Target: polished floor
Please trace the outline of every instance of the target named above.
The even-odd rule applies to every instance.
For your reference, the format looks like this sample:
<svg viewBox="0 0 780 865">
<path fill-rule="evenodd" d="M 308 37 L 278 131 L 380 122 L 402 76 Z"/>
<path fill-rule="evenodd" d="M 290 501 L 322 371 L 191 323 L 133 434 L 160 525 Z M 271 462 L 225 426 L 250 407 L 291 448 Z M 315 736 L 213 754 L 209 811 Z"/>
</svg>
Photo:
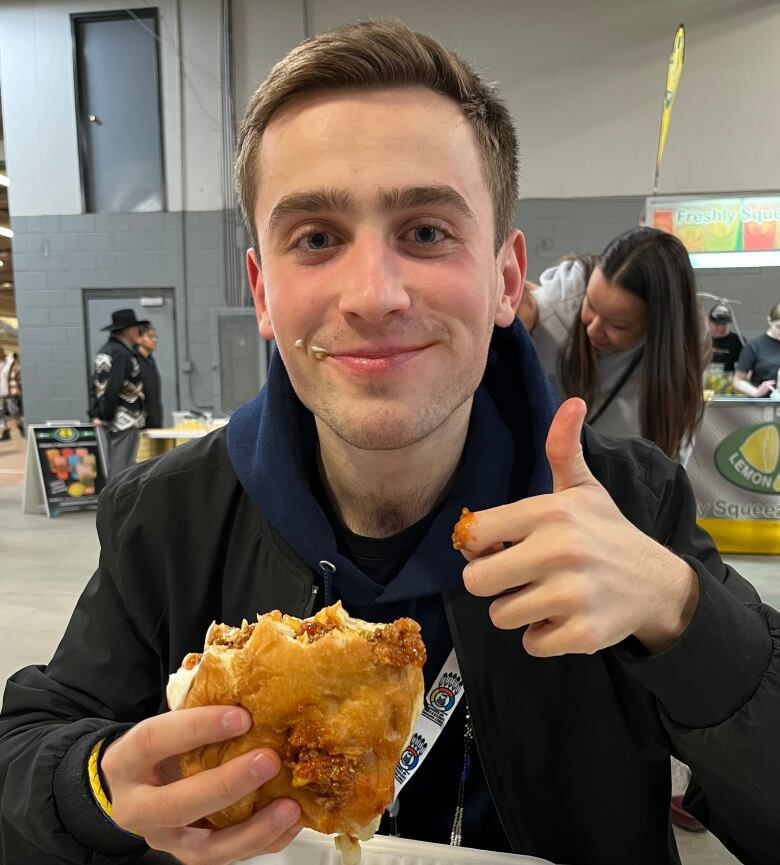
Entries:
<svg viewBox="0 0 780 865">
<path fill-rule="evenodd" d="M 97 563 L 98 549 L 93 512 L 75 513 L 51 520 L 22 513 L 22 492 L 24 444 L 14 430 L 11 442 L 0 442 L 0 684 L 19 667 L 34 663 L 46 663 L 56 646 L 76 600 Z M 755 584 L 766 603 L 780 609 L 780 557 L 743 557 L 728 559 L 736 568 Z M 676 834 L 684 865 L 730 865 L 737 862 L 711 834 L 694 834 L 680 831 Z"/>
</svg>

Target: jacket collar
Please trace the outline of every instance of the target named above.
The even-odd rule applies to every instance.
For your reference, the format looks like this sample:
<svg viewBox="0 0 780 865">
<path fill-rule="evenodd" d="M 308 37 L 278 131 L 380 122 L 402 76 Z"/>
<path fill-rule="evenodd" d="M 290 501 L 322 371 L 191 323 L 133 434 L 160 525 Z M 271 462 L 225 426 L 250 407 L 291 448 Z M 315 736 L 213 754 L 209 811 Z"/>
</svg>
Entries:
<svg viewBox="0 0 780 865">
<path fill-rule="evenodd" d="M 316 432 L 313 417 L 298 400 L 278 352 L 273 353 L 267 384 L 258 396 L 235 411 L 227 428 L 227 450 L 240 484 L 269 522 L 312 570 L 321 571 L 323 561 L 335 564 L 334 583 L 345 602 L 354 604 L 395 602 L 449 591 L 459 583 L 464 562 L 461 554 L 451 548 L 450 535 L 464 505 L 475 511 L 551 490 L 551 476 L 544 452 L 547 430 L 557 407 L 557 399 L 539 363 L 530 338 L 517 320 L 510 328 L 494 330 L 483 380 L 475 395 L 464 453 L 450 491 L 421 544 L 396 578 L 386 588 L 374 584 L 349 560 L 338 553 L 332 528 L 310 489 L 309 479 L 316 470 Z"/>
</svg>

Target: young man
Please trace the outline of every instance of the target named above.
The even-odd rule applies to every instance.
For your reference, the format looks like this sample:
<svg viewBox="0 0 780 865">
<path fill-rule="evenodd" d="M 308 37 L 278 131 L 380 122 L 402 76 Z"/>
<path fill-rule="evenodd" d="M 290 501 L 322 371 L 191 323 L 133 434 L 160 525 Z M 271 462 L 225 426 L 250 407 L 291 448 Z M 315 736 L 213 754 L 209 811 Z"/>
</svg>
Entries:
<svg viewBox="0 0 780 865">
<path fill-rule="evenodd" d="M 153 355 L 157 348 L 158 338 L 156 328 L 152 325 L 147 325 L 141 332 L 137 346 L 137 353 L 140 366 L 144 397 L 145 423 L 145 428 L 161 428 L 164 424 L 164 415 L 161 397 L 161 380 L 158 366 Z"/>
<path fill-rule="evenodd" d="M 722 364 L 725 372 L 733 373 L 735 363 L 738 359 L 744 344 L 739 335 L 731 331 L 732 313 L 728 306 L 718 303 L 710 309 L 708 319 L 709 329 L 713 347 L 712 362 Z"/>
<path fill-rule="evenodd" d="M 340 29 L 307 42 L 278 64 L 253 98 L 241 130 L 236 174 L 242 206 L 254 238 L 247 262 L 262 336 L 278 345 L 264 392 L 235 413 L 227 429 L 127 475 L 105 493 L 97 516 L 102 558 L 51 664 L 21 671 L 9 681 L 0 733 L 2 849 L 7 861 L 33 860 L 40 850 L 61 862 L 129 862 L 152 846 L 186 863 L 226 863 L 284 848 L 299 830 L 297 804 L 279 799 L 239 826 L 212 832 L 198 821 L 255 789 L 279 770 L 278 756 L 258 750 L 187 780 L 175 780 L 178 753 L 247 730 L 248 714 L 235 706 L 165 712 L 164 684 L 185 653 L 197 649 L 211 620 L 235 622 L 274 607 L 300 616 L 339 596 L 351 613 L 374 621 L 412 615 L 420 621 L 428 651 L 425 685 L 430 687 L 454 645 L 467 696 L 402 795 L 395 825 L 401 835 L 446 843 L 461 831 L 463 845 L 520 852 L 574 865 L 654 865 L 680 863 L 669 824 L 669 753 L 676 752 L 694 769 L 688 806 L 747 863 L 778 862 L 780 793 L 776 723 L 780 710 L 778 614 L 762 606 L 752 588 L 722 561 L 695 523 L 695 502 L 682 470 L 644 441 L 613 442 L 586 430 L 581 448 L 582 401 L 556 405 L 526 333 L 514 317 L 526 272 L 523 236 L 511 228 L 517 180 L 516 139 L 507 110 L 471 69 L 435 42 L 398 24 L 368 23 Z M 463 505 L 475 511 L 464 561 L 449 539 Z M 112 801 L 111 817 L 92 794 L 102 787 Z M 472 725 L 478 756 L 464 772 Z"/>
<path fill-rule="evenodd" d="M 139 430 L 144 424 L 144 396 L 140 365 L 136 347 L 143 329 L 150 322 L 137 320 L 133 309 L 123 309 L 112 312 L 112 322 L 102 329 L 111 333 L 107 341 L 99 350 L 94 362 L 91 405 L 89 411 L 92 423 L 104 433 L 108 452 L 108 478 L 114 478 L 117 474 L 135 463 L 139 439 Z"/>
</svg>

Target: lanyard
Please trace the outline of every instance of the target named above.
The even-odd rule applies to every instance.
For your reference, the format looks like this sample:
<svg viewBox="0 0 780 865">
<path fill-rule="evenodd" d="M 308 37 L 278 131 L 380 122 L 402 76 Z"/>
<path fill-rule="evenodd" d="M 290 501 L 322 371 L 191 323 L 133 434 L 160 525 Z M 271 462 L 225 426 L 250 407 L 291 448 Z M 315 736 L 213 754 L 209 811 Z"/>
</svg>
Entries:
<svg viewBox="0 0 780 865">
<path fill-rule="evenodd" d="M 422 712 L 416 724 L 409 743 L 401 756 L 395 770 L 395 800 L 406 784 L 419 768 L 437 740 L 446 724 L 452 716 L 457 705 L 464 693 L 463 682 L 454 648 L 453 648 L 425 698 Z"/>
</svg>

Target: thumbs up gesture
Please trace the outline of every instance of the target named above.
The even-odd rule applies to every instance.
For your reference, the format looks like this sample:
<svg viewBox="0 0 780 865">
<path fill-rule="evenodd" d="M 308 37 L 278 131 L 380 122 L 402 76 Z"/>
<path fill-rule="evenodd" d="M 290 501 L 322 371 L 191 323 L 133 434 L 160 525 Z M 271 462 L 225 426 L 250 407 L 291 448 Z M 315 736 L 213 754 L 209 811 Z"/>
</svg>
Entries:
<svg viewBox="0 0 780 865">
<path fill-rule="evenodd" d="M 505 630 L 527 626 L 522 641 L 529 654 L 542 657 L 574 653 L 592 653 L 616 644 L 632 634 L 651 652 L 662 651 L 684 632 L 694 613 L 698 599 L 697 575 L 684 561 L 633 526 L 622 514 L 588 467 L 581 448 L 581 432 L 587 408 L 582 400 L 572 397 L 560 407 L 550 427 L 545 449 L 553 474 L 553 492 L 465 516 L 455 528 L 458 545 L 468 561 L 463 573 L 466 589 L 476 596 L 495 597 L 489 609 L 494 625 Z"/>
</svg>

